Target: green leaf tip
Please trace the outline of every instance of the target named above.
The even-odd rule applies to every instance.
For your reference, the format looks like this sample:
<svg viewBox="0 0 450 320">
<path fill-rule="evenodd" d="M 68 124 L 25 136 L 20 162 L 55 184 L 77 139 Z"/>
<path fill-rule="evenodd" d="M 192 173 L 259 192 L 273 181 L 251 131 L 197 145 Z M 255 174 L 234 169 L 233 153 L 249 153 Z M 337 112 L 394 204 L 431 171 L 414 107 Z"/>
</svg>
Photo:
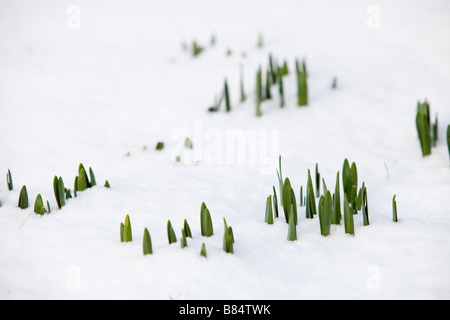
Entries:
<svg viewBox="0 0 450 320">
<path fill-rule="evenodd" d="M 192 238 L 192 235 L 190 227 L 186 219 L 184 221 L 184 228 L 183 228 L 185 236 L 186 237 Z"/>
<path fill-rule="evenodd" d="M 351 207 L 350 206 L 348 199 L 347 194 L 344 194 L 344 217 L 345 233 L 348 234 L 354 235 L 354 224 L 353 211 Z"/>
<path fill-rule="evenodd" d="M 289 225 L 288 230 L 288 234 L 287 239 L 290 241 L 296 241 L 297 239 L 297 233 L 294 215 L 294 207 L 291 203 L 290 212 Z"/>
<path fill-rule="evenodd" d="M 223 246 L 223 250 L 228 253 L 234 253 L 234 250 L 233 245 L 235 241 L 234 240 L 234 236 L 233 231 L 231 226 L 229 227 L 226 222 L 225 217 L 224 220 L 224 229 Z"/>
<path fill-rule="evenodd" d="M 127 214 L 125 218 L 125 222 L 123 226 L 123 242 L 131 242 L 132 240 L 132 231 L 130 218 L 128 214 Z M 121 228 L 122 230 L 122 225 Z"/>
<path fill-rule="evenodd" d="M 330 232 L 330 229 L 332 214 L 333 207 L 332 198 L 330 191 L 327 191 L 325 195 L 326 196 L 321 196 L 321 201 L 323 198 L 323 201 L 319 202 L 319 216 L 321 235 L 324 236 L 328 236 Z"/>
<path fill-rule="evenodd" d="M 24 209 L 28 208 L 29 204 L 28 203 L 28 195 L 27 191 L 26 186 L 23 186 L 20 193 L 19 197 L 18 206 L 19 208 Z"/>
<path fill-rule="evenodd" d="M 214 234 L 211 216 L 209 210 L 206 206 L 204 202 L 203 202 L 201 206 L 200 215 L 201 228 L 201 232 L 202 236 L 206 236 L 208 237 L 213 235 Z"/>
<path fill-rule="evenodd" d="M 171 224 L 170 220 L 168 220 L 167 225 L 167 231 L 169 245 L 170 244 L 177 242 L 177 239 L 173 228 Z"/>
<path fill-rule="evenodd" d="M 65 204 L 66 197 L 65 196 L 65 190 L 64 183 L 62 177 L 60 177 L 54 176 L 53 185 L 54 193 L 57 204 L 59 209 L 61 209 Z"/>
<path fill-rule="evenodd" d="M 269 224 L 273 224 L 273 218 L 272 201 L 272 197 L 270 194 L 267 198 L 266 203 L 265 220 L 265 222 Z"/>
<path fill-rule="evenodd" d="M 205 243 L 202 243 L 201 251 L 200 252 L 200 256 L 205 257 L 206 259 L 207 255 Z"/>
<path fill-rule="evenodd" d="M 153 253 L 152 246 L 151 238 L 147 228 L 144 229 L 143 244 L 143 253 L 144 255 L 151 254 Z"/>
<path fill-rule="evenodd" d="M 42 196 L 39 194 L 38 194 L 35 201 L 34 208 L 34 212 L 37 214 L 42 214 L 46 213 L 46 211 L 43 204 Z"/>
<path fill-rule="evenodd" d="M 396 195 L 394 195 L 393 198 L 392 202 L 393 210 L 393 222 L 398 222 L 397 209 L 396 199 Z"/>
<path fill-rule="evenodd" d="M 160 151 L 164 149 L 164 142 L 160 142 L 162 141 L 158 142 L 157 143 L 155 149 L 156 150 Z"/>
<path fill-rule="evenodd" d="M 13 189 L 13 182 L 11 172 L 9 168 L 6 177 L 7 175 L 7 186 L 9 191 L 12 191 Z"/>
</svg>

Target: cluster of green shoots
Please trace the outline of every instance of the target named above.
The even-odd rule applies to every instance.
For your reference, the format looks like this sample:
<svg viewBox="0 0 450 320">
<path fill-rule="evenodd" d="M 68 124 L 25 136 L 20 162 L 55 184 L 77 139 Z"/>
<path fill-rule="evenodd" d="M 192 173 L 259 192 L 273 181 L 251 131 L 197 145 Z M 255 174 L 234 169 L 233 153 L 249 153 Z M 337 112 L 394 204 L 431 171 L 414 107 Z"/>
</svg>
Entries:
<svg viewBox="0 0 450 320">
<path fill-rule="evenodd" d="M 287 62 L 286 60 L 279 66 L 271 54 L 269 54 L 268 65 L 264 72 L 260 65 L 257 71 L 256 76 L 256 88 L 255 92 L 256 114 L 258 117 L 262 116 L 262 109 L 261 105 L 264 101 L 273 99 L 272 88 L 277 85 L 278 89 L 280 108 L 285 107 L 285 97 L 283 81 L 284 77 L 289 74 L 289 70 Z M 296 60 L 297 92 L 297 102 L 298 106 L 304 106 L 308 105 L 308 91 L 306 65 L 305 60 L 302 61 Z M 207 110 L 211 112 L 218 112 L 223 102 L 225 105 L 225 111 L 228 112 L 232 111 L 228 82 L 225 78 L 223 88 L 218 97 L 216 96 L 212 106 Z M 247 97 L 244 87 L 243 74 L 243 69 L 241 64 L 240 70 L 241 74 L 240 79 L 240 103 L 245 102 Z"/>
<path fill-rule="evenodd" d="M 210 237 L 214 235 L 213 225 L 210 213 L 205 203 L 202 203 L 200 211 L 200 220 L 201 236 L 206 237 Z M 232 227 L 228 225 L 224 217 L 224 220 L 223 250 L 228 253 L 233 253 L 234 237 Z M 132 232 L 130 218 L 127 214 L 124 222 L 120 224 L 120 242 L 132 242 Z M 187 237 L 193 239 L 191 229 L 186 219 L 181 230 L 180 247 L 185 249 L 188 245 Z M 151 238 L 148 228 L 144 228 L 143 245 L 143 254 L 145 255 L 153 253 Z M 170 245 L 178 242 L 177 236 L 170 220 L 167 221 L 167 232 L 168 244 Z M 203 242 L 200 251 L 200 256 L 207 257 L 205 241 Z"/>
<path fill-rule="evenodd" d="M 89 169 L 89 177 L 82 163 L 80 164 L 78 174 L 75 178 L 74 185 L 74 197 L 77 197 L 77 192 L 83 191 L 96 185 L 95 175 L 91 167 Z M 62 177 L 54 176 L 53 183 L 53 190 L 58 208 L 61 209 L 66 204 L 66 200 L 72 198 L 71 190 L 65 187 Z M 51 213 L 50 202 L 47 199 L 45 207 L 41 194 L 38 194 L 35 200 L 34 207 L 34 213 L 42 215 L 46 213 Z M 25 184 L 21 189 L 18 202 L 18 207 L 22 209 L 27 209 L 29 205 L 28 193 Z M 9 169 L 6 176 L 8 190 L 14 190 L 11 172 Z M 107 179 L 104 186 L 107 188 L 111 188 Z"/>
<path fill-rule="evenodd" d="M 367 188 L 364 182 L 358 189 L 358 174 L 355 162 L 350 166 L 349 161 L 345 158 L 342 170 L 343 203 L 341 205 L 340 178 L 339 170 L 337 173 L 334 193 L 327 188 L 324 178 L 320 180 L 320 172 L 316 163 L 315 178 L 315 189 L 309 168 L 306 189 L 306 195 L 303 197 L 303 185 L 300 189 L 300 206 L 305 206 L 305 213 L 306 219 L 312 219 L 317 215 L 319 216 L 320 232 L 322 236 L 329 236 L 331 225 L 340 225 L 343 211 L 343 218 L 345 233 L 351 235 L 355 235 L 354 220 L 354 216 L 360 211 L 362 214 L 363 226 L 369 226 L 369 218 L 367 194 Z M 288 240 L 293 241 L 297 240 L 297 227 L 298 223 L 297 210 L 297 204 L 294 190 L 288 177 L 283 180 L 281 168 L 281 155 L 279 158 L 279 169 L 277 169 L 278 183 L 279 181 L 280 204 L 283 209 L 285 220 L 288 225 Z M 273 194 L 269 195 L 266 201 L 265 222 L 269 224 L 273 224 L 274 218 L 278 218 L 278 199 L 275 186 L 273 186 Z M 394 195 L 393 204 L 393 220 L 397 223 L 397 208 Z M 322 182 L 323 190 L 321 195 L 320 184 Z M 319 198 L 317 204 L 315 198 Z"/>
</svg>

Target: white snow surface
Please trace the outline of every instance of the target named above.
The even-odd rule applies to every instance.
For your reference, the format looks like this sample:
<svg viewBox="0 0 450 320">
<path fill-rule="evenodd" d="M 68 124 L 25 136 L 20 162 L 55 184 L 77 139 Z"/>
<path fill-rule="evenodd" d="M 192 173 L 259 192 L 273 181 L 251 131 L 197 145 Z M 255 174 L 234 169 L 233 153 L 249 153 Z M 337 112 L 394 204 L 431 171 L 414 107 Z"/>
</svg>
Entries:
<svg viewBox="0 0 450 320">
<path fill-rule="evenodd" d="M 0 299 L 450 299 L 450 162 L 445 135 L 450 119 L 450 3 L 446 1 L 367 1 L 229 0 L 25 1 L 1 0 L 0 5 L 0 279 Z M 305 219 L 305 207 L 299 207 L 298 241 L 287 241 L 287 227 L 282 213 L 272 226 L 264 222 L 266 199 L 277 185 L 278 154 L 282 157 L 282 177 L 289 177 L 298 198 L 300 186 L 306 186 L 308 168 L 313 175 L 316 162 L 329 189 L 334 191 L 336 172 L 341 171 L 344 158 L 357 164 L 359 182 L 367 185 L 370 225 L 363 226 L 361 213 L 355 216 L 355 236 L 345 235 L 343 223 L 332 227 L 329 237 L 320 235 L 319 218 Z M 296 106 L 296 80 L 293 72 L 285 78 L 286 106 L 280 109 L 276 85 L 272 90 L 273 99 L 262 103 L 262 117 L 256 117 L 254 97 L 257 67 L 267 68 L 269 52 L 280 62 L 286 59 L 292 71 L 295 59 L 305 59 L 308 70 L 309 106 Z M 439 141 L 429 157 L 422 156 L 415 126 L 417 100 L 429 100 L 432 116 L 439 114 Z M 94 170 L 98 185 L 69 200 L 61 210 L 57 209 L 52 183 L 54 175 L 63 177 L 66 187 L 71 188 L 80 163 Z M 256 134 L 259 140 L 238 150 L 249 153 L 243 163 L 231 158 L 232 152 L 223 145 L 229 133 Z M 194 235 L 184 250 L 177 244 L 168 245 L 166 226 L 170 219 L 179 239 L 186 218 Z M 228 78 L 233 111 L 206 112 Z M 200 235 L 200 203 L 205 202 L 212 215 L 215 235 L 209 238 Z M 223 217 L 232 228 L 235 236 L 234 255 L 222 251 Z M 121 244 L 118 227 L 129 213 L 134 241 Z M 32 213 L 37 193 L 50 202 L 52 213 L 42 216 Z M 204 161 L 188 163 L 189 151 L 180 149 L 188 135 Z M 143 228 L 150 231 L 154 254 L 144 256 L 142 252 Z M 30 208 L 23 210 L 16 207 L 21 186 L 27 186 Z M 195 40 L 206 49 L 196 58 L 181 47 Z M 243 69 L 247 101 L 239 103 L 240 65 Z M 392 197 L 396 194 L 399 222 L 392 223 Z M 15 190 L 6 190 L 6 170 L 11 170 Z M 73 8 L 79 11 L 79 28 L 72 28 Z M 207 258 L 199 256 L 202 243 L 206 244 Z M 263 35 L 264 47 L 257 48 L 258 33 Z M 154 149 L 159 140 L 166 144 L 162 152 Z M 330 89 L 333 76 L 339 80 L 336 90 Z M 112 189 L 102 187 L 107 178 Z M 173 160 L 181 152 L 181 163 Z M 213 34 L 217 44 L 209 45 Z"/>
</svg>

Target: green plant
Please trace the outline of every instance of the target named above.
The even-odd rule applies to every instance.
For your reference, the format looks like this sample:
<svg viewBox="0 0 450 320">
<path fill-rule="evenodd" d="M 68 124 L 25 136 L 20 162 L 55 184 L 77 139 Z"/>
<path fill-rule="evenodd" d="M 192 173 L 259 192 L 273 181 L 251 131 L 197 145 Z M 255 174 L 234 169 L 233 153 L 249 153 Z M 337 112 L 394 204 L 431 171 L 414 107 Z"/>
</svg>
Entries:
<svg viewBox="0 0 450 320">
<path fill-rule="evenodd" d="M 290 215 L 290 211 L 291 205 L 293 206 L 294 214 L 294 223 L 297 224 L 297 205 L 296 200 L 295 193 L 292 187 L 288 178 L 286 178 L 284 183 L 283 186 L 283 196 L 282 203 L 285 216 L 286 223 L 289 223 Z"/>
<path fill-rule="evenodd" d="M 314 191 L 311 178 L 310 170 L 308 168 L 308 179 L 307 183 L 306 200 L 305 207 L 306 205 L 306 218 L 312 219 L 316 213 L 316 207 L 315 200 Z"/>
<path fill-rule="evenodd" d="M 266 85 L 265 90 L 266 88 L 265 97 L 265 98 L 269 100 L 272 99 L 271 92 L 272 81 L 272 77 L 269 69 L 266 73 Z"/>
<path fill-rule="evenodd" d="M 13 183 L 11 173 L 9 169 L 8 168 L 7 176 L 6 174 L 7 184 L 8 190 L 13 190 Z"/>
<path fill-rule="evenodd" d="M 345 158 L 342 172 L 343 186 L 344 194 L 348 194 L 347 195 L 348 200 L 352 207 L 352 209 L 356 214 L 357 210 L 357 191 L 358 179 L 357 168 L 355 162 L 352 163 L 351 168 L 347 159 Z"/>
<path fill-rule="evenodd" d="M 300 106 L 304 106 L 308 104 L 308 92 L 307 79 L 307 75 L 304 71 L 300 70 L 298 63 L 298 59 L 296 62 L 297 76 L 297 84 L 298 104 Z"/>
<path fill-rule="evenodd" d="M 232 253 L 234 252 L 233 245 L 235 241 L 233 231 L 231 225 L 229 228 L 226 221 L 224 217 L 224 229 L 223 246 L 223 250 L 228 253 Z"/>
<path fill-rule="evenodd" d="M 155 149 L 159 151 L 164 149 L 164 142 L 159 141 L 161 142 L 157 142 Z"/>
<path fill-rule="evenodd" d="M 108 180 L 106 180 L 104 186 L 106 188 L 110 188 L 110 184 L 109 184 Z"/>
<path fill-rule="evenodd" d="M 241 70 L 240 79 L 240 102 L 244 102 L 246 99 L 246 97 L 244 87 L 243 75 L 243 71 L 242 64 L 240 70 Z"/>
<path fill-rule="evenodd" d="M 318 163 L 316 163 L 315 170 L 315 179 L 316 193 L 316 197 L 318 197 L 319 199 L 320 193 L 320 173 L 318 169 Z"/>
<path fill-rule="evenodd" d="M 354 235 L 354 224 L 353 211 L 349 203 L 348 198 L 346 193 L 344 193 L 344 217 L 345 233 L 348 234 Z"/>
<path fill-rule="evenodd" d="M 259 68 L 257 72 L 256 91 L 256 99 L 255 97 L 256 105 L 256 116 L 260 117 L 262 115 L 261 108 L 261 104 L 263 100 L 262 95 L 262 75 L 261 68 Z"/>
<path fill-rule="evenodd" d="M 294 213 L 294 207 L 291 203 L 290 210 L 290 214 L 288 230 L 288 234 L 287 238 L 289 241 L 293 241 L 297 240 L 297 233 L 295 220 Z"/>
<path fill-rule="evenodd" d="M 34 208 L 34 212 L 37 214 L 42 214 L 46 213 L 46 211 L 43 204 L 42 196 L 39 194 L 38 194 L 35 201 Z"/>
<path fill-rule="evenodd" d="M 200 256 L 207 258 L 205 257 L 207 257 L 206 246 L 205 248 L 205 243 L 202 243 L 201 251 L 200 252 Z"/>
<path fill-rule="evenodd" d="M 396 195 L 394 195 L 393 198 L 392 202 L 393 210 L 393 220 L 394 222 L 398 222 L 397 209 L 396 199 Z"/>
<path fill-rule="evenodd" d="M 429 104 L 426 100 L 422 103 L 418 102 L 416 117 L 416 126 L 423 156 L 431 155 L 431 146 L 432 140 L 431 142 L 430 125 L 431 127 L 430 118 Z"/>
<path fill-rule="evenodd" d="M 192 43 L 192 55 L 195 57 L 199 55 L 203 50 L 203 46 L 202 48 L 195 40 Z"/>
<path fill-rule="evenodd" d="M 190 227 L 186 219 L 184 221 L 184 229 L 183 227 L 185 237 L 189 237 L 192 238 L 192 235 Z"/>
<path fill-rule="evenodd" d="M 450 157 L 450 123 L 447 127 L 447 143 L 449 154 Z"/>
<path fill-rule="evenodd" d="M 277 168 L 277 175 L 279 183 L 280 195 L 281 205 L 283 205 L 283 179 L 282 175 L 281 160 L 281 155 L 279 155 L 279 171 Z"/>
<path fill-rule="evenodd" d="M 151 238 L 147 228 L 144 229 L 143 244 L 143 253 L 144 255 L 151 254 L 153 253 L 152 246 Z"/>
<path fill-rule="evenodd" d="M 91 167 L 89 167 L 90 183 L 90 187 L 91 187 L 96 185 L 96 181 L 94 173 Z"/>
<path fill-rule="evenodd" d="M 231 110 L 231 104 L 230 99 L 228 86 L 227 81 L 227 79 L 225 79 L 224 86 L 224 94 L 225 100 L 226 112 L 230 112 Z"/>
<path fill-rule="evenodd" d="M 61 209 L 65 204 L 65 194 L 64 189 L 65 191 L 64 184 L 62 177 L 59 177 L 55 176 L 53 182 L 53 187 L 55 198 L 59 209 L 60 208 Z"/>
<path fill-rule="evenodd" d="M 339 170 L 337 173 L 336 179 L 335 192 L 333 195 L 333 210 L 332 215 L 331 224 L 339 225 L 340 224 L 341 216 L 340 197 L 340 189 L 339 174 Z"/>
<path fill-rule="evenodd" d="M 121 234 L 121 239 L 123 239 L 123 242 L 131 242 L 132 240 L 132 231 L 130 218 L 128 214 L 127 214 L 125 218 L 125 222 L 122 228 L 122 224 L 121 227 L 121 232 L 123 232 L 122 236 Z"/>
<path fill-rule="evenodd" d="M 319 219 L 320 225 L 321 235 L 325 236 L 329 235 L 333 208 L 332 197 L 330 191 L 327 191 L 325 195 L 326 196 L 321 196 L 321 201 L 319 201 Z"/>
<path fill-rule="evenodd" d="M 51 210 L 49 201 L 47 199 L 47 209 L 48 213 L 51 213 Z"/>
<path fill-rule="evenodd" d="M 27 191 L 26 186 L 23 186 L 20 193 L 19 197 L 18 206 L 19 208 L 24 209 L 28 208 L 29 204 L 28 203 L 28 195 Z"/>
<path fill-rule="evenodd" d="M 368 226 L 369 224 L 368 205 L 367 194 L 367 189 L 364 183 L 363 182 L 362 189 L 362 208 L 363 224 L 364 226 Z"/>
<path fill-rule="evenodd" d="M 273 209 L 275 218 L 278 218 L 279 217 L 278 208 L 278 202 L 276 190 L 274 185 L 273 187 L 274 194 L 273 199 Z"/>
<path fill-rule="evenodd" d="M 303 186 L 301 186 L 300 189 L 299 198 L 300 196 L 300 203 L 299 203 L 301 207 L 304 205 L 303 192 Z"/>
<path fill-rule="evenodd" d="M 270 194 L 267 198 L 266 204 L 265 217 L 265 222 L 269 224 L 273 224 L 273 218 L 272 201 L 272 197 Z"/>
<path fill-rule="evenodd" d="M 277 70 L 274 66 L 272 54 L 269 54 L 269 70 L 271 79 L 271 83 L 273 84 L 277 83 L 277 78 L 278 80 L 277 74 Z"/>
<path fill-rule="evenodd" d="M 201 232 L 202 236 L 206 236 L 208 237 L 213 235 L 214 234 L 211 216 L 209 210 L 206 206 L 204 202 L 203 202 L 201 206 L 200 215 L 201 228 Z"/>
<path fill-rule="evenodd" d="M 280 68 L 278 68 L 278 84 L 280 100 L 280 108 L 283 108 L 285 105 L 284 89 L 283 82 L 283 76 L 282 76 Z"/>
<path fill-rule="evenodd" d="M 182 238 L 181 236 L 180 244 L 181 248 L 183 248 L 187 247 L 187 243 L 186 234 L 184 228 L 182 228 L 181 232 Z"/>
<path fill-rule="evenodd" d="M 177 242 L 177 239 L 173 228 L 171 224 L 170 220 L 168 220 L 167 225 L 167 231 L 169 245 L 170 244 Z"/>
</svg>

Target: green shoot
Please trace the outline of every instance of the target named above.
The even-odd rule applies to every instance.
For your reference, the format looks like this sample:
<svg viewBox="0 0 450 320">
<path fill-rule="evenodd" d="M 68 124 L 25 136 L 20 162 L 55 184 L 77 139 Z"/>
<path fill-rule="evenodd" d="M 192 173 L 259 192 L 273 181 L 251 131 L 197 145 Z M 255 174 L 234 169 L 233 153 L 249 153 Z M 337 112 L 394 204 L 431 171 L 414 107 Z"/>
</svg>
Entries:
<svg viewBox="0 0 450 320">
<path fill-rule="evenodd" d="M 362 208 L 363 222 L 364 226 L 368 226 L 369 224 L 368 206 L 367 195 L 367 189 L 364 183 L 363 182 L 362 189 Z"/>
<path fill-rule="evenodd" d="M 325 236 L 329 235 L 330 231 L 331 220 L 333 207 L 332 198 L 330 191 L 327 191 L 324 197 L 323 198 L 323 202 L 320 206 L 319 211 L 319 219 L 320 223 L 321 235 Z"/>
<path fill-rule="evenodd" d="M 267 198 L 266 205 L 265 218 L 265 222 L 269 224 L 273 224 L 273 218 L 272 201 L 272 197 L 270 194 Z"/>
<path fill-rule="evenodd" d="M 144 229 L 143 244 L 143 253 L 144 255 L 151 254 L 153 253 L 152 248 L 152 244 L 150 235 L 147 228 Z"/>
<path fill-rule="evenodd" d="M 128 213 L 126 216 L 124 225 L 123 230 L 123 241 L 126 242 L 131 242 L 132 240 L 132 232 L 130 219 Z"/>
<path fill-rule="evenodd" d="M 225 100 L 226 112 L 230 112 L 231 110 L 231 106 L 229 92 L 228 88 L 227 79 L 225 79 L 224 86 L 224 94 Z"/>
<path fill-rule="evenodd" d="M 315 179 L 316 193 L 316 197 L 319 197 L 320 193 L 320 173 L 318 169 L 318 163 L 316 163 L 315 170 Z"/>
<path fill-rule="evenodd" d="M 185 232 L 184 228 L 182 228 L 181 232 L 182 238 L 181 236 L 180 244 L 181 248 L 183 248 L 187 247 L 187 241 Z"/>
<path fill-rule="evenodd" d="M 348 199 L 347 194 L 344 194 L 344 217 L 345 233 L 348 234 L 354 235 L 354 221 L 352 208 L 350 206 Z"/>
<path fill-rule="evenodd" d="M 160 151 L 164 149 L 164 142 L 160 142 L 162 141 L 158 142 L 157 143 L 155 149 L 156 150 Z"/>
<path fill-rule="evenodd" d="M 9 169 L 8 168 L 7 177 L 7 184 L 8 190 L 11 190 L 9 191 L 13 190 L 13 183 L 11 173 Z"/>
<path fill-rule="evenodd" d="M 225 218 L 224 219 L 224 229 L 223 246 L 223 250 L 228 253 L 233 253 L 234 251 L 233 247 L 234 241 L 234 236 L 232 228 L 227 225 Z"/>
<path fill-rule="evenodd" d="M 205 257 L 207 257 L 206 246 L 205 248 L 205 243 L 202 243 L 201 251 L 200 252 L 200 256 L 207 258 Z"/>
<path fill-rule="evenodd" d="M 240 102 L 244 102 L 246 100 L 245 89 L 244 91 L 243 71 L 242 64 L 240 70 L 241 70 L 240 81 Z"/>
<path fill-rule="evenodd" d="M 394 222 L 398 222 L 397 209 L 396 199 L 396 195 L 395 194 L 392 201 L 393 209 L 393 220 Z"/>
<path fill-rule="evenodd" d="M 43 204 L 42 196 L 39 194 L 38 194 L 35 201 L 34 208 L 34 212 L 37 214 L 41 214 L 42 210 L 43 209 L 44 214 L 46 211 Z"/>
<path fill-rule="evenodd" d="M 333 210 L 331 222 L 333 224 L 338 225 L 340 224 L 341 216 L 340 198 L 339 171 L 337 172 L 336 181 L 335 192 L 333 196 Z"/>
<path fill-rule="evenodd" d="M 294 207 L 295 206 L 291 205 L 290 210 L 290 216 L 289 221 L 288 234 L 287 239 L 290 241 L 296 241 L 297 239 L 297 233 L 295 221 L 294 212 Z"/>
<path fill-rule="evenodd" d="M 109 184 L 108 180 L 106 180 L 104 186 L 106 188 L 110 188 L 110 184 Z"/>
<path fill-rule="evenodd" d="M 418 102 L 418 105 L 416 117 L 416 126 L 423 156 L 431 155 L 431 143 L 430 126 L 429 105 L 427 101 L 423 103 Z"/>
<path fill-rule="evenodd" d="M 211 216 L 209 210 L 206 206 L 204 202 L 203 202 L 201 206 L 200 218 L 201 224 L 201 232 L 202 236 L 206 236 L 208 237 L 213 235 L 213 228 Z"/>
<path fill-rule="evenodd" d="M 306 218 L 311 219 L 313 218 L 316 213 L 316 207 L 315 200 L 314 191 L 312 183 L 310 170 L 308 168 L 308 179 L 307 183 L 306 200 Z"/>
<path fill-rule="evenodd" d="M 19 197 L 18 206 L 19 208 L 24 209 L 28 208 L 29 204 L 28 203 L 28 195 L 27 191 L 26 186 L 23 186 L 20 193 Z"/>
<path fill-rule="evenodd" d="M 262 75 L 261 68 L 259 68 L 257 72 L 257 77 L 256 92 L 256 96 L 255 101 L 256 99 L 256 116 L 260 117 L 262 115 L 261 108 L 261 104 L 263 99 L 262 96 Z"/>
<path fill-rule="evenodd" d="M 63 181 L 62 177 L 59 177 L 55 176 L 53 181 L 53 185 L 54 193 L 57 204 L 60 209 L 65 205 L 65 195 L 64 190 L 65 190 Z"/>
<path fill-rule="evenodd" d="M 189 237 L 192 238 L 192 235 L 190 227 L 186 219 L 184 221 L 184 226 L 183 230 L 184 230 L 185 237 Z"/>
<path fill-rule="evenodd" d="M 276 190 L 274 185 L 273 187 L 274 194 L 273 199 L 273 204 L 274 214 L 275 218 L 278 218 L 279 217 L 278 208 L 278 202 Z"/>
<path fill-rule="evenodd" d="M 167 225 L 167 231 L 169 245 L 170 244 L 177 242 L 177 239 L 173 228 L 169 219 Z"/>
<path fill-rule="evenodd" d="M 96 181 L 94 173 L 91 167 L 89 167 L 90 183 L 90 187 L 91 187 L 96 185 Z"/>
</svg>

